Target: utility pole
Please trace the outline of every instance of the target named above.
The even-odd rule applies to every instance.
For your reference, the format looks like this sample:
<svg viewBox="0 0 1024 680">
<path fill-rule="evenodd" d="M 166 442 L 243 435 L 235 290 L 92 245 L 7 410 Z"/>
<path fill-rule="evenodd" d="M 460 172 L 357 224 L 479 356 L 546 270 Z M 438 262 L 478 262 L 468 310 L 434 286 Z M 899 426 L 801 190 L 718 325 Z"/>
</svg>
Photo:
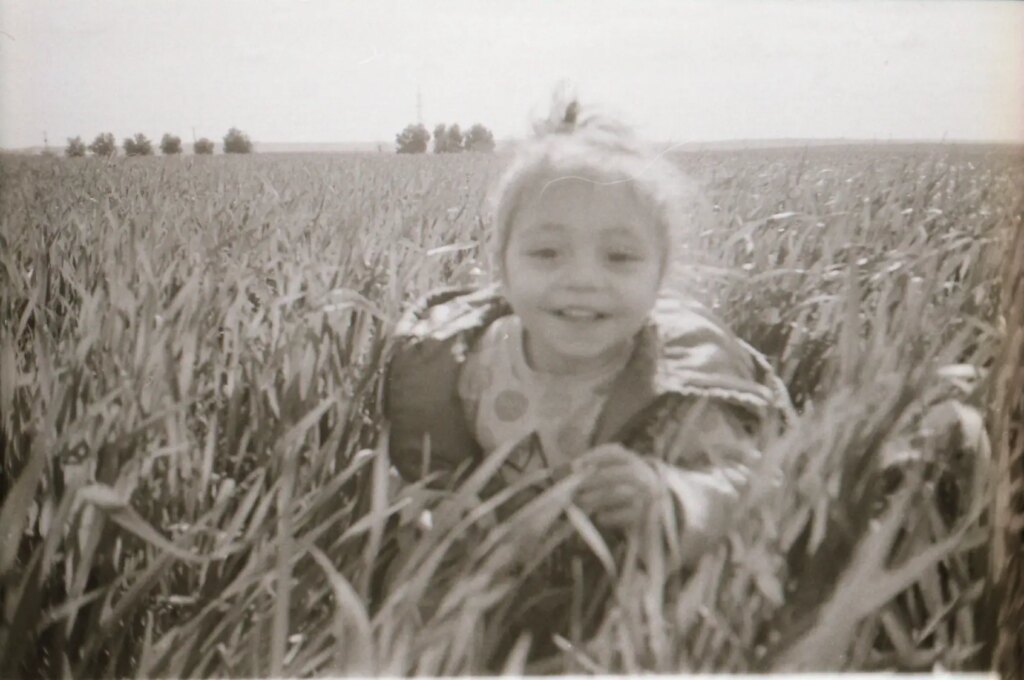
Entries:
<svg viewBox="0 0 1024 680">
<path fill-rule="evenodd" d="M 417 120 L 418 124 L 423 125 L 422 106 L 422 96 L 421 91 L 418 87 L 417 94 Z"/>
</svg>

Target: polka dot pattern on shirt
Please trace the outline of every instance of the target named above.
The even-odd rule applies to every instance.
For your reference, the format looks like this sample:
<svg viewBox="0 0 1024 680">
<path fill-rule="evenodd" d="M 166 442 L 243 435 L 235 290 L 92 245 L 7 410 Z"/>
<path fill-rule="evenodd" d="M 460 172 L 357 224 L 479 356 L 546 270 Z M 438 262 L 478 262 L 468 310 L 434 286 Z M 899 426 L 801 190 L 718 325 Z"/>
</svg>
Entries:
<svg viewBox="0 0 1024 680">
<path fill-rule="evenodd" d="M 496 320 L 468 350 L 458 380 L 458 389 L 465 415 L 486 454 L 504 444 L 517 442 L 530 445 L 509 457 L 510 469 L 525 470 L 567 463 L 586 450 L 612 383 L 629 358 L 628 352 L 597 374 L 584 376 L 542 373 L 529 368 L 522 346 L 523 332 L 520 318 L 511 315 Z"/>
</svg>

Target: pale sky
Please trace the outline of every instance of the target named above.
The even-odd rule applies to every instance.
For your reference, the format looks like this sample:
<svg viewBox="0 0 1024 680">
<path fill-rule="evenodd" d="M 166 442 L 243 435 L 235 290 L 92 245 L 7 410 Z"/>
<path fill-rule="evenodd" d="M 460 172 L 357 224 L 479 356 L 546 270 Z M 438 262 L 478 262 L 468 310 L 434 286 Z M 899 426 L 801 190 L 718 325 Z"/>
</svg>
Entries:
<svg viewBox="0 0 1024 680">
<path fill-rule="evenodd" d="M 448 1 L 411 2 L 146 0 L 100 1 L 0 0 L 0 148 L 41 145 L 45 131 L 52 146 L 79 134 L 87 143 L 100 132 L 112 131 L 118 140 L 140 131 L 156 141 L 167 131 L 191 142 L 192 132 L 218 140 L 234 125 L 259 142 L 328 142 L 389 141 L 417 116 L 417 91 L 421 91 L 423 123 L 484 123 L 500 138 L 526 134 L 531 111 L 543 110 L 557 80 L 573 80 L 584 100 L 605 104 L 652 139 L 678 142 L 783 138 L 1024 140 L 1024 3 L 994 0 L 862 1 L 642 1 L 558 0 L 546 2 Z"/>
</svg>

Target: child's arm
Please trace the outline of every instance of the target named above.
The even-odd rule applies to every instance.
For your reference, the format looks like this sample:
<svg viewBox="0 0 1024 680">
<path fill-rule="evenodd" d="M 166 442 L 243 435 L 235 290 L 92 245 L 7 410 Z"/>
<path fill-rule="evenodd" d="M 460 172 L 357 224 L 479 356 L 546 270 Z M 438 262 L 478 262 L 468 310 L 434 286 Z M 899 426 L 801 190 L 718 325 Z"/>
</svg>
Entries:
<svg viewBox="0 0 1024 680">
<path fill-rule="evenodd" d="M 754 468 L 760 462 L 763 443 L 761 420 L 725 402 L 700 401 L 680 405 L 682 412 L 679 427 L 666 433 L 662 441 L 656 443 L 653 463 L 659 470 L 679 512 L 681 558 L 685 564 L 695 562 L 713 542 L 724 536 L 731 526 L 734 510 Z"/>
<path fill-rule="evenodd" d="M 647 518 L 650 507 L 667 497 L 672 499 L 678 532 L 679 558 L 683 564 L 695 562 L 713 541 L 723 536 L 730 526 L 732 512 L 755 464 L 760 459 L 759 440 L 760 421 L 731 405 L 723 402 L 686 400 L 667 410 L 655 427 L 658 432 L 651 445 L 651 455 L 640 455 L 618 444 L 609 444 L 597 447 L 577 462 L 588 474 L 577 494 L 577 503 L 604 527 L 630 530 Z"/>
</svg>

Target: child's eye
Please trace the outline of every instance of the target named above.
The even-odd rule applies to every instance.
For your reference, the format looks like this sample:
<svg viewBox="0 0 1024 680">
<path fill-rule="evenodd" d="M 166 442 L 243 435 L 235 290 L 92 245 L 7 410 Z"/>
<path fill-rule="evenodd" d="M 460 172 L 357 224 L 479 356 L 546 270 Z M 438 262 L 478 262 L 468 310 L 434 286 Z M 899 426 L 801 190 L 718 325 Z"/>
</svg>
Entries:
<svg viewBox="0 0 1024 680">
<path fill-rule="evenodd" d="M 558 255 L 558 251 L 553 248 L 537 248 L 528 252 L 528 255 L 533 258 L 542 259 L 555 259 Z"/>
<path fill-rule="evenodd" d="M 634 252 L 624 251 L 613 251 L 608 254 L 608 260 L 614 263 L 623 263 L 640 261 L 643 258 Z"/>
</svg>

